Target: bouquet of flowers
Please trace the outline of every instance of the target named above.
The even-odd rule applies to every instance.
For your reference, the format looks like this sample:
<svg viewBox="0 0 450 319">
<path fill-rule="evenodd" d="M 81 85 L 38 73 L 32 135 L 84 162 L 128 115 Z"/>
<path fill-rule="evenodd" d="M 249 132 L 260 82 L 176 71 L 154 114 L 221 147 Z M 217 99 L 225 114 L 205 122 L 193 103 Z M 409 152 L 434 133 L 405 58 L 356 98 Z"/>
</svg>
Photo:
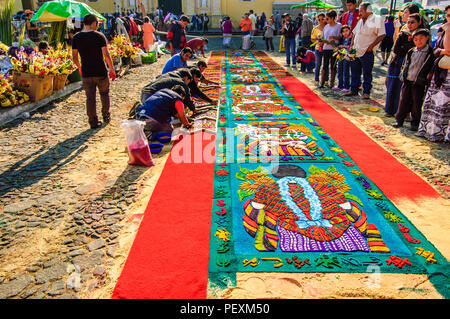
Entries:
<svg viewBox="0 0 450 319">
<path fill-rule="evenodd" d="M 356 57 L 356 49 L 347 47 L 346 46 L 342 46 L 334 49 L 333 57 L 334 55 L 336 58 L 336 62 L 342 61 L 344 60 L 351 61 L 355 59 Z"/>
<path fill-rule="evenodd" d="M 56 67 L 55 74 L 70 74 L 74 72 L 77 68 L 74 64 L 71 59 L 71 51 L 64 49 L 62 44 L 58 44 L 56 49 L 52 48 L 48 50 L 47 56 Z"/>
<path fill-rule="evenodd" d="M 333 41 L 328 40 L 324 39 L 320 36 L 318 36 L 316 41 L 310 45 L 310 47 L 314 47 L 320 43 L 322 43 L 322 45 L 319 46 L 319 52 L 322 52 L 323 48 L 323 44 L 327 44 L 334 46 L 336 46 L 336 43 Z"/>
<path fill-rule="evenodd" d="M 57 73 L 58 66 L 53 62 L 51 57 L 45 56 L 42 54 L 34 51 L 28 54 L 22 47 L 17 52 L 15 57 L 11 59 L 15 71 L 20 72 L 28 73 L 36 75 L 40 77 L 44 77 L 46 75 L 53 74 Z"/>
<path fill-rule="evenodd" d="M 47 54 L 45 55 L 39 52 L 32 50 L 30 51 L 22 47 L 17 50 L 15 50 L 11 61 L 15 71 L 33 74 L 42 77 L 46 75 L 71 74 L 77 67 L 75 66 L 70 58 L 71 54 L 69 50 L 64 49 L 62 45 L 58 45 L 56 49 L 50 47 Z"/>
<path fill-rule="evenodd" d="M 17 90 L 13 86 L 13 82 L 9 79 L 0 74 L 0 107 L 9 107 L 19 105 L 28 101 L 30 97 L 26 94 Z"/>
</svg>

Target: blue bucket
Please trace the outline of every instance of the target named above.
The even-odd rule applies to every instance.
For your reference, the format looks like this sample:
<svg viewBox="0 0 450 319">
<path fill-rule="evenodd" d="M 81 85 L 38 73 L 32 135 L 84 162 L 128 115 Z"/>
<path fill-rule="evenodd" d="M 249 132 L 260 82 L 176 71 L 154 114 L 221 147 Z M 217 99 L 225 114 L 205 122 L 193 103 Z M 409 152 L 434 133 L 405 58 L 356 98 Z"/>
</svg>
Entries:
<svg viewBox="0 0 450 319">
<path fill-rule="evenodd" d="M 164 146 L 163 144 L 159 143 L 151 143 L 149 146 L 150 150 L 152 154 L 157 154 L 161 152 Z"/>
<path fill-rule="evenodd" d="M 170 134 L 172 133 L 161 132 L 163 133 L 159 133 L 156 135 L 156 139 L 161 143 L 167 143 L 171 142 L 172 135 Z"/>
</svg>

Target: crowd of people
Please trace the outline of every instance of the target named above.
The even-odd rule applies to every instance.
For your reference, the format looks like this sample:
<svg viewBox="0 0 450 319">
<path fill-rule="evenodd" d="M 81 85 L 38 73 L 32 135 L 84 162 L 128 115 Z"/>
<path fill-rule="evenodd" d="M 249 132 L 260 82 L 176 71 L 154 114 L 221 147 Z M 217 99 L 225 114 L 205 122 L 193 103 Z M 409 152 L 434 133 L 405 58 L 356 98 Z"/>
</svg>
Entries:
<svg viewBox="0 0 450 319">
<path fill-rule="evenodd" d="M 264 15 L 258 16 L 251 10 L 243 16 L 239 26 L 242 33 L 242 49 L 248 49 L 252 47 L 248 42 L 259 29 L 263 31 L 267 51 L 274 51 L 272 39 L 279 31 L 283 38 L 286 61 L 285 66 L 297 69 L 299 64 L 301 72 L 314 72 L 315 82 L 321 90 L 327 88 L 343 92 L 343 96 L 358 96 L 361 91 L 363 99 L 371 99 L 375 59 L 378 49 L 381 53 L 381 66 L 387 65 L 386 84 L 385 117 L 395 117 L 396 122 L 392 127 L 401 128 L 405 121 L 410 121 L 410 128 L 417 136 L 424 137 L 431 141 L 449 141 L 450 102 L 448 66 L 444 65 L 450 55 L 450 40 L 445 41 L 450 35 L 450 5 L 445 8 L 444 22 L 439 27 L 437 41 L 433 44 L 430 28 L 431 19 L 421 13 L 416 3 L 405 6 L 398 17 L 376 15 L 369 1 L 357 5 L 357 0 L 346 0 L 347 12 L 331 10 L 325 13 L 319 13 L 310 18 L 308 14 L 300 14 L 294 21 L 288 13 L 281 15 L 281 24 L 277 18 L 278 12 L 266 20 Z M 222 25 L 224 45 L 228 45 L 232 26 L 227 16 Z M 265 21 L 260 26 L 257 21 Z"/>
<path fill-rule="evenodd" d="M 387 66 L 386 81 L 385 117 L 395 117 L 395 128 L 401 128 L 406 120 L 411 122 L 410 128 L 418 135 L 433 141 L 450 141 L 448 125 L 450 117 L 449 112 L 449 83 L 447 68 L 443 65 L 450 54 L 450 41 L 444 41 L 450 34 L 447 29 L 450 24 L 450 6 L 445 7 L 445 20 L 438 32 L 438 40 L 432 45 L 430 30 L 430 20 L 425 16 L 421 15 L 418 6 L 414 4 L 407 5 L 398 17 L 376 15 L 371 4 L 365 1 L 357 6 L 357 0 L 346 0 L 347 12 L 332 10 L 314 15 L 300 14 L 294 19 L 287 13 L 280 15 L 277 11 L 268 18 L 262 12 L 259 16 L 252 10 L 244 14 L 239 26 L 242 37 L 242 49 L 251 49 L 254 44 L 253 38 L 258 32 L 262 32 L 267 51 L 274 51 L 273 37 L 282 34 L 287 67 L 299 68 L 301 72 L 314 73 L 314 79 L 320 89 L 328 88 L 342 92 L 346 96 L 358 96 L 361 91 L 363 99 L 371 99 L 375 58 L 378 49 L 381 53 L 381 66 Z M 144 49 L 148 51 L 156 39 L 155 30 L 164 28 L 161 23 L 167 28 L 167 34 L 164 39 L 172 56 L 162 73 L 170 73 L 179 68 L 185 69 L 192 56 L 201 54 L 205 58 L 204 46 L 208 43 L 208 38 L 200 37 L 187 41 L 186 30 L 200 28 L 207 30 L 205 15 L 195 15 L 191 19 L 185 15 L 177 16 L 170 13 L 164 14 L 159 8 L 153 13 L 146 14 L 145 9 L 141 4 L 141 13 L 135 13 L 107 15 L 107 24 L 100 24 L 100 31 L 107 40 L 118 34 L 123 34 L 143 44 Z M 219 22 L 223 35 L 223 46 L 230 47 L 231 34 L 237 30 L 232 23 L 230 17 L 226 16 Z M 27 21 L 27 29 L 31 37 L 36 37 L 36 26 Z M 28 19 L 32 18 L 32 13 L 27 12 Z M 90 125 L 95 127 L 95 118 Z M 190 96 L 187 91 L 184 96 Z"/>
</svg>

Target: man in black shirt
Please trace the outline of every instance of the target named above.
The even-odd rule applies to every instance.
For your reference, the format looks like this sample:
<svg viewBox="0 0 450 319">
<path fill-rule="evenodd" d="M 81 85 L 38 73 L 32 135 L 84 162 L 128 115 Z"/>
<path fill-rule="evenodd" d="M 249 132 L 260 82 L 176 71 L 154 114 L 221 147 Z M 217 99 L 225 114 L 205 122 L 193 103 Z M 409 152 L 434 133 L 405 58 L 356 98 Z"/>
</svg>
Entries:
<svg viewBox="0 0 450 319">
<path fill-rule="evenodd" d="M 86 15 L 84 18 L 84 29 L 73 37 L 72 43 L 73 61 L 77 66 L 82 77 L 82 85 L 86 95 L 86 106 L 89 123 L 92 129 L 102 126 L 98 120 L 96 108 L 96 87 L 99 91 L 102 105 L 102 113 L 103 119 L 106 124 L 110 122 L 110 109 L 109 84 L 108 72 L 105 64 L 105 60 L 110 70 L 109 75 L 113 81 L 116 77 L 111 57 L 107 48 L 107 41 L 104 35 L 97 31 L 98 25 L 97 18 L 93 15 Z M 78 57 L 78 53 L 81 57 L 81 65 Z"/>
<path fill-rule="evenodd" d="M 286 62 L 285 66 L 288 67 L 290 66 L 290 61 L 292 61 L 292 66 L 295 70 L 296 66 L 296 60 L 295 56 L 296 50 L 295 38 L 297 29 L 295 22 L 292 21 L 290 15 L 286 12 L 283 16 L 282 29 L 282 33 L 284 37 L 284 42 L 286 58 Z"/>
</svg>

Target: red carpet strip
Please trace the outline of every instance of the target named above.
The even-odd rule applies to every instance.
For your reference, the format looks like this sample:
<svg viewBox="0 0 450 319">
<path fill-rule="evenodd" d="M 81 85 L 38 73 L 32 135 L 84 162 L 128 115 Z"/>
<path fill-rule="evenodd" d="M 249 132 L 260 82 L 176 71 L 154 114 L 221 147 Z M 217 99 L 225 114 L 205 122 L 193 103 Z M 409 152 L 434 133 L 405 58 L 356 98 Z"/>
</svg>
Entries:
<svg viewBox="0 0 450 319">
<path fill-rule="evenodd" d="M 128 257 L 111 298 L 118 299 L 200 299 L 206 298 L 207 288 L 211 210 L 213 191 L 214 163 L 199 162 L 177 163 L 169 156 L 146 209 L 137 234 Z M 194 139 L 198 140 L 199 135 L 203 134 L 201 151 L 206 148 L 214 154 L 215 150 L 215 136 L 207 133 L 198 133 L 186 137 L 172 148 L 171 155 L 178 150 L 182 143 L 190 150 L 194 160 Z"/>
<path fill-rule="evenodd" d="M 278 77 L 279 80 L 298 102 L 317 122 L 329 135 L 353 160 L 367 177 L 377 185 L 387 197 L 394 201 L 397 199 L 407 198 L 417 202 L 426 197 L 437 198 L 442 196 L 436 190 L 419 176 L 400 162 L 368 136 L 349 120 L 344 117 L 337 111 L 325 102 L 306 85 L 295 77 Z"/>
</svg>

